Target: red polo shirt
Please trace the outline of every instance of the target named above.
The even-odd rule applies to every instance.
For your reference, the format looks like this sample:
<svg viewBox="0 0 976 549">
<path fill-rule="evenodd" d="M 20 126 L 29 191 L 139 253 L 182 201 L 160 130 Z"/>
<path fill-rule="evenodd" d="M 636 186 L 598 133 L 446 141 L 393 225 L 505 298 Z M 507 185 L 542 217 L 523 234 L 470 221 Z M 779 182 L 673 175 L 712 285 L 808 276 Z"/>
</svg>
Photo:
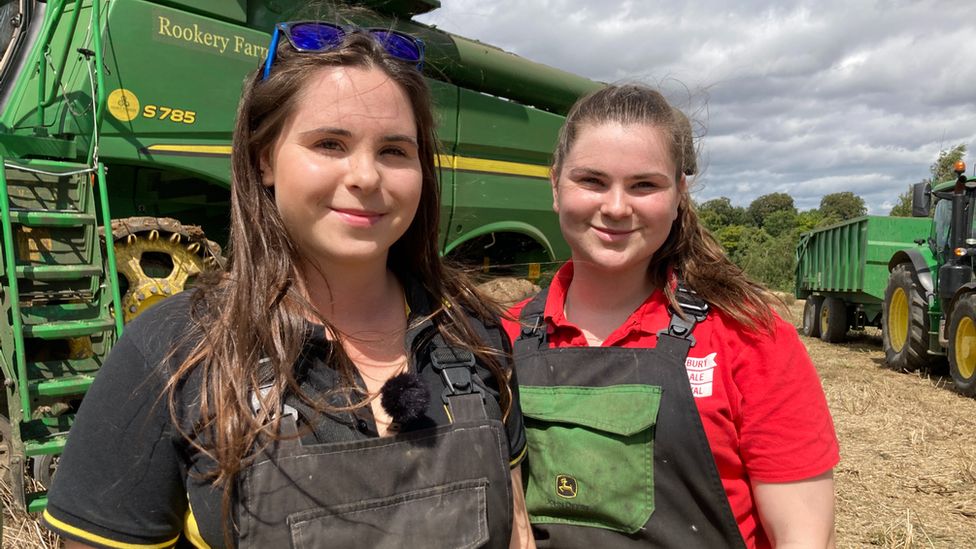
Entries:
<svg viewBox="0 0 976 549">
<path fill-rule="evenodd" d="M 713 307 L 706 320 L 696 326 L 693 333 L 697 343 L 690 351 L 685 365 L 708 441 L 733 512 L 748 547 L 770 547 L 762 528 L 750 485 L 750 479 L 765 482 L 793 482 L 813 477 L 831 470 L 839 461 L 839 449 L 831 418 L 817 373 L 794 327 L 776 316 L 774 333 L 749 331 Z M 638 347 L 656 347 L 658 331 L 667 328 L 670 318 L 664 293 L 658 289 L 618 328 L 606 338 L 602 346 Z M 585 335 L 563 314 L 566 292 L 574 274 L 571 261 L 560 269 L 550 286 L 544 312 L 550 345 L 554 347 L 587 346 Z M 504 321 L 508 336 L 514 341 L 521 331 L 517 321 Z M 527 300 L 510 309 L 511 318 L 517 319 Z"/>
</svg>

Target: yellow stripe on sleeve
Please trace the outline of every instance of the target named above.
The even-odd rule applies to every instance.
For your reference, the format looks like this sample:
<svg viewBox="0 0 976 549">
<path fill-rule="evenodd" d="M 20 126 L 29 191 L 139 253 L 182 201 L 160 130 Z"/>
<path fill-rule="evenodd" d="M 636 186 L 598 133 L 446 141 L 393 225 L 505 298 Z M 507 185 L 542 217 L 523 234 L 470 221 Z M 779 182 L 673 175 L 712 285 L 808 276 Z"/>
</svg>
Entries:
<svg viewBox="0 0 976 549">
<path fill-rule="evenodd" d="M 205 541 L 200 533 L 198 525 L 192 510 L 192 505 L 189 504 L 189 495 L 188 497 L 188 506 L 187 515 L 185 519 L 184 529 L 183 533 L 185 537 L 195 548 L 202 549 L 211 549 L 211 546 Z"/>
<path fill-rule="evenodd" d="M 140 544 L 121 542 L 88 532 L 55 518 L 45 509 L 43 513 L 44 520 L 51 526 L 67 534 L 70 534 L 79 538 L 112 548 L 123 549 L 162 549 L 173 546 L 179 538 L 179 535 L 170 540 L 162 543 Z"/>
<path fill-rule="evenodd" d="M 519 465 L 525 456 L 527 452 L 527 443 L 519 453 L 516 457 L 510 460 L 510 468 L 514 468 Z"/>
</svg>

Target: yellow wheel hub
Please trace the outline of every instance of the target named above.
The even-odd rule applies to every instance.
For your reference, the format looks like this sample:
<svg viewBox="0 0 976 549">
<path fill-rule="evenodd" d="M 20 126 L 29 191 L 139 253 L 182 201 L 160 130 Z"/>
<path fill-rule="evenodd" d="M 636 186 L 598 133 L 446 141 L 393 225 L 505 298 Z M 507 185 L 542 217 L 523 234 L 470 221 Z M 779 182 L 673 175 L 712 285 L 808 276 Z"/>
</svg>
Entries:
<svg viewBox="0 0 976 549">
<path fill-rule="evenodd" d="M 893 293 L 890 301 L 886 328 L 890 345 L 895 352 L 901 352 L 907 343 L 910 318 L 909 308 L 907 296 L 903 288 L 897 288 Z"/>
<path fill-rule="evenodd" d="M 198 275 L 204 270 L 204 259 L 198 254 L 202 246 L 196 242 L 183 244 L 181 235 L 174 233 L 163 238 L 158 231 L 154 230 L 144 235 L 128 235 L 125 239 L 115 243 L 117 269 L 128 281 L 128 289 L 122 298 L 123 314 L 126 323 L 160 301 L 185 289 L 187 283 L 191 277 Z M 169 261 L 158 265 L 143 255 L 148 253 L 159 254 L 169 257 Z M 168 262 L 173 263 L 170 269 Z"/>
<path fill-rule="evenodd" d="M 961 376 L 965 379 L 971 379 L 976 373 L 976 324 L 971 317 L 967 317 L 961 319 L 958 326 L 953 343 L 954 347 L 956 367 Z"/>
</svg>

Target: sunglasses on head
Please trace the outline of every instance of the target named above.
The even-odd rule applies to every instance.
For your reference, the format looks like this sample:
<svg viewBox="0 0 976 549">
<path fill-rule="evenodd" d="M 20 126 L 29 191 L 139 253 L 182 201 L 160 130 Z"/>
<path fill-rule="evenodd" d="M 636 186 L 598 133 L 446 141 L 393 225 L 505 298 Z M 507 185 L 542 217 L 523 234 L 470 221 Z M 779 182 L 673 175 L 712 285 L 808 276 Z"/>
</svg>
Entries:
<svg viewBox="0 0 976 549">
<path fill-rule="evenodd" d="M 422 70 L 424 58 L 424 44 L 420 39 L 398 31 L 382 28 L 360 28 L 352 26 L 343 26 L 317 21 L 300 21 L 296 22 L 285 22 L 276 24 L 264 65 L 263 80 L 268 78 L 280 38 L 282 33 L 297 52 L 323 52 L 339 47 L 347 34 L 358 32 L 366 33 L 379 42 L 392 57 L 415 65 L 418 71 Z"/>
</svg>

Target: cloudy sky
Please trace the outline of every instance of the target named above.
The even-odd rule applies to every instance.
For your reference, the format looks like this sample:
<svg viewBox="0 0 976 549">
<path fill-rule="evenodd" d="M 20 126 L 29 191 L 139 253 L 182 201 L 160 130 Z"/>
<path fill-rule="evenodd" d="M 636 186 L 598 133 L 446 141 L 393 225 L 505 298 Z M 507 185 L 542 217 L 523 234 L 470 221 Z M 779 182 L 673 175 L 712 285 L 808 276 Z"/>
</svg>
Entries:
<svg viewBox="0 0 976 549">
<path fill-rule="evenodd" d="M 694 195 L 699 202 L 724 195 L 743 207 L 758 195 L 785 191 L 793 196 L 799 209 L 817 208 L 823 194 L 849 190 L 863 197 L 871 214 L 887 214 L 900 193 L 926 176 L 939 151 L 963 143 L 976 150 L 976 0 L 848 0 L 844 1 L 674 0 L 648 1 L 602 0 L 441 0 L 443 7 L 418 19 L 448 31 L 486 42 L 531 59 L 605 82 L 640 81 L 659 87 L 702 126 L 702 172 Z M 967 155 L 970 172 L 976 162 L 976 151 Z"/>
</svg>

